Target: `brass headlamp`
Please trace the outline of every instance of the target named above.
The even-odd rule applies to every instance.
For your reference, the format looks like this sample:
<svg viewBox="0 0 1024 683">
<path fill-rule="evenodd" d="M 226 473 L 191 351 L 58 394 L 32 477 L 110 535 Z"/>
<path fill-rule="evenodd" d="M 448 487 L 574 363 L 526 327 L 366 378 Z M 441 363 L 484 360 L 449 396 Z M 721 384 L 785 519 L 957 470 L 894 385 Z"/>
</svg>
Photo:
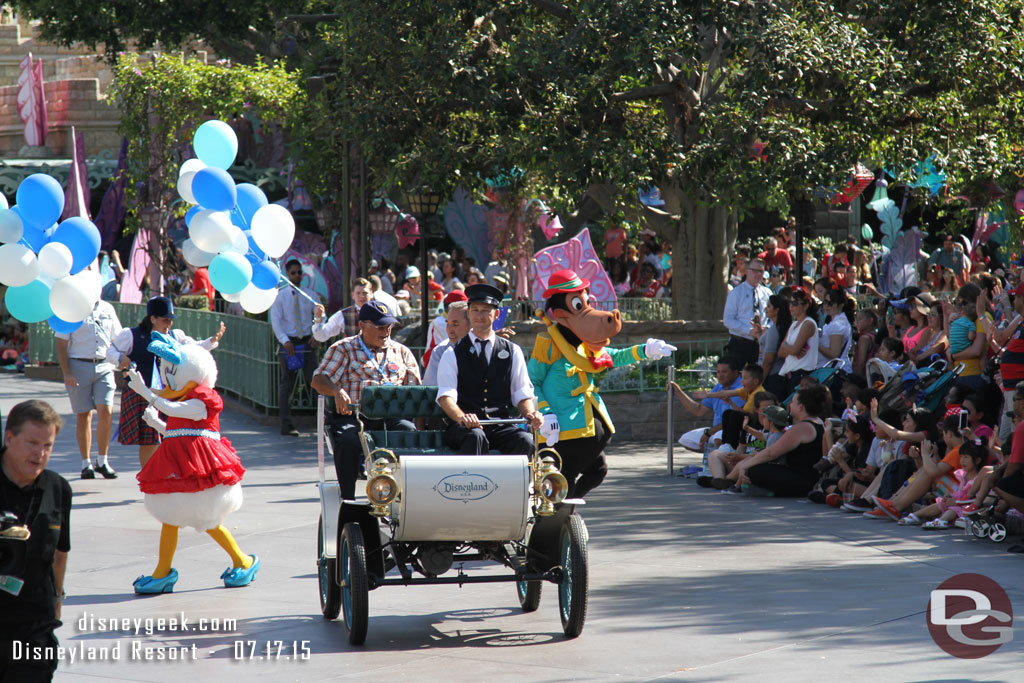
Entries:
<svg viewBox="0 0 1024 683">
<path fill-rule="evenodd" d="M 536 515 L 541 516 L 548 516 L 554 514 L 554 505 L 565 499 L 568 491 L 568 483 L 555 464 L 555 457 L 561 464 L 561 459 L 553 449 L 547 448 L 542 450 L 536 455 L 540 459 L 534 469 L 534 490 L 538 500 L 535 507 Z"/>
<path fill-rule="evenodd" d="M 398 484 L 394 474 L 397 469 L 397 459 L 392 452 L 385 449 L 377 449 L 372 454 L 376 454 L 380 451 L 394 459 L 392 462 L 386 457 L 379 457 L 374 461 L 369 473 L 366 489 L 366 494 L 371 506 L 371 514 L 378 517 L 382 517 L 388 514 L 388 507 L 396 498 L 398 494 Z"/>
</svg>

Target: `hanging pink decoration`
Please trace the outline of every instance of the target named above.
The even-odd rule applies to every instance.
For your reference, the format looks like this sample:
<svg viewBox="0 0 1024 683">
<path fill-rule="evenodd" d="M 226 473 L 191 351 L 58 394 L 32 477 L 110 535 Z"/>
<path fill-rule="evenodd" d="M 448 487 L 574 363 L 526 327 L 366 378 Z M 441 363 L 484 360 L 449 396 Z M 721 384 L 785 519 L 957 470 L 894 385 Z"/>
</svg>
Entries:
<svg viewBox="0 0 1024 683">
<path fill-rule="evenodd" d="M 417 221 L 412 216 L 406 215 L 396 226 L 394 231 L 397 238 L 399 249 L 405 248 L 417 242 L 420 236 L 420 231 Z"/>
<path fill-rule="evenodd" d="M 559 234 L 563 227 L 557 215 L 546 214 L 542 214 L 538 220 L 538 225 L 548 240 L 552 239 Z"/>
<path fill-rule="evenodd" d="M 617 308 L 617 299 L 613 285 L 603 266 L 597 253 L 592 244 L 589 229 L 584 228 L 579 234 L 563 243 L 548 247 L 537 252 L 535 258 L 536 265 L 533 283 L 533 292 L 538 294 L 546 289 L 551 275 L 558 270 L 567 269 L 573 270 L 580 276 L 590 281 L 590 300 L 602 303 L 593 305 L 599 309 L 610 310 Z"/>
<path fill-rule="evenodd" d="M 831 201 L 835 205 L 848 203 L 852 201 L 862 193 L 874 179 L 874 174 L 864 166 L 858 163 L 852 171 L 851 175 L 846 184 Z"/>
</svg>

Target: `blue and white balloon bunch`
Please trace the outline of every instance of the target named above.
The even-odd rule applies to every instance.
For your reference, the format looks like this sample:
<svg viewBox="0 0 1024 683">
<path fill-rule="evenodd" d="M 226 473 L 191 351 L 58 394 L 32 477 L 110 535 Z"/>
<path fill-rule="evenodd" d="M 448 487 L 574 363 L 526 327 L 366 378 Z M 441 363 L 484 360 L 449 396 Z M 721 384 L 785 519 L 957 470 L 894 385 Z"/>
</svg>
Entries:
<svg viewBox="0 0 1024 683">
<path fill-rule="evenodd" d="M 196 267 L 208 266 L 210 281 L 226 300 L 240 303 L 249 313 L 263 312 L 273 304 L 281 277 L 280 268 L 270 259 L 278 259 L 286 252 L 294 238 L 295 228 L 294 219 L 285 207 L 269 203 L 262 190 L 250 183 L 236 184 L 227 171 L 236 157 L 238 145 L 235 133 L 225 122 L 213 120 L 200 124 L 193 139 L 193 146 L 198 158 L 185 161 L 180 168 L 177 188 L 181 198 L 193 205 L 185 215 L 189 236 L 182 245 L 183 256 L 188 263 Z"/>
<path fill-rule="evenodd" d="M 78 328 L 100 299 L 101 279 L 97 270 L 86 270 L 97 258 L 101 242 L 99 230 L 91 221 L 82 217 L 71 217 L 57 224 L 64 207 L 64 191 L 59 182 L 50 176 L 41 173 L 29 176 L 16 188 L 16 206 L 9 207 L 5 198 L 0 195 L 0 283 L 8 286 L 5 296 L 6 307 L 12 316 L 26 323 L 47 321 L 55 331 L 69 333 Z"/>
</svg>

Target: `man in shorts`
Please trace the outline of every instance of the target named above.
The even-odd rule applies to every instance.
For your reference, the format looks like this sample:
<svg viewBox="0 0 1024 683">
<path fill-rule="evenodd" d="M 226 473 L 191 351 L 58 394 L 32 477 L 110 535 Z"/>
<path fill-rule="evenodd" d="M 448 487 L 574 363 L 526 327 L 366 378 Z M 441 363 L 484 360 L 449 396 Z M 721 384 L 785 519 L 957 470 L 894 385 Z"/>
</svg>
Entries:
<svg viewBox="0 0 1024 683">
<path fill-rule="evenodd" d="M 76 415 L 76 436 L 82 460 L 81 479 L 95 479 L 97 472 L 107 479 L 117 478 L 117 473 L 107 462 L 112 426 L 112 409 L 115 390 L 114 365 L 106 360 L 105 356 L 114 336 L 121 332 L 122 326 L 112 306 L 105 301 L 100 300 L 78 328 L 72 333 L 56 333 L 58 358 L 73 411 Z M 98 454 L 94 463 L 90 461 L 92 434 L 92 412 L 97 413 L 96 442 Z"/>
</svg>

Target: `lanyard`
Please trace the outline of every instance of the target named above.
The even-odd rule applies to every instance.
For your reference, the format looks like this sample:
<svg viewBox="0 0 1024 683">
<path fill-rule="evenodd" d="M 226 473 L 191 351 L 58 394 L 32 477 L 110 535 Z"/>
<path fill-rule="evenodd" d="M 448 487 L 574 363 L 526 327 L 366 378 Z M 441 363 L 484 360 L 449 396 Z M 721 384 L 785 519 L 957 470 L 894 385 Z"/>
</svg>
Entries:
<svg viewBox="0 0 1024 683">
<path fill-rule="evenodd" d="M 387 374 L 385 371 L 387 360 L 387 347 L 384 348 L 384 360 L 379 362 L 376 360 L 375 356 L 364 343 L 361 333 L 357 338 L 358 339 L 363 351 L 374 364 L 376 371 L 380 374 L 382 383 L 387 384 L 388 380 Z"/>
</svg>

